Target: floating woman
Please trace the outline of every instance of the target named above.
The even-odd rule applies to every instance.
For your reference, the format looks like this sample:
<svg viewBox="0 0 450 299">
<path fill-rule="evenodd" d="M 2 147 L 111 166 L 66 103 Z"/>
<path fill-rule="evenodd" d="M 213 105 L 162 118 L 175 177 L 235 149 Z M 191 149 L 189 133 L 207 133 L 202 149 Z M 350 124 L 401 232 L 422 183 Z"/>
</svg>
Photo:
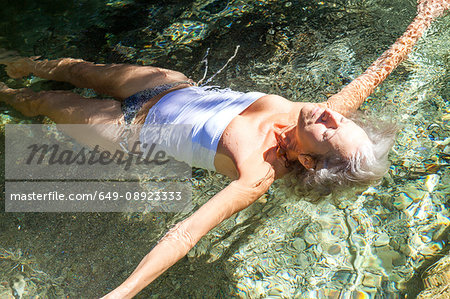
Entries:
<svg viewBox="0 0 450 299">
<path fill-rule="evenodd" d="M 194 82 L 181 73 L 156 67 L 119 64 L 111 65 L 102 65 L 71 58 L 37 61 L 30 58 L 21 58 L 0 61 L 5 64 L 8 75 L 14 79 L 32 74 L 46 79 L 69 82 L 79 88 L 91 88 L 100 93 L 109 95 L 118 100 L 86 99 L 72 92 L 60 91 L 45 91 L 37 93 L 27 89 L 11 89 L 0 82 L 0 99 L 27 116 L 46 115 L 58 124 L 147 124 L 152 123 L 189 124 L 193 126 L 193 166 L 214 170 L 231 178 L 232 182 L 189 217 L 172 228 L 143 259 L 128 279 L 103 298 L 131 298 L 184 256 L 207 233 L 225 219 L 247 207 L 264 194 L 275 180 L 282 177 L 294 169 L 301 169 L 304 173 L 303 184 L 314 184 L 318 187 L 372 182 L 381 178 L 386 172 L 388 165 L 387 155 L 393 142 L 392 134 L 383 136 L 383 132 L 378 133 L 376 139 L 346 117 L 355 112 L 373 91 L 407 56 L 416 42 L 434 19 L 444 14 L 450 5 L 448 0 L 419 0 L 417 15 L 404 34 L 361 75 L 323 103 L 309 103 L 293 102 L 276 95 L 268 95 L 257 92 L 242 93 L 195 86 Z M 110 140 L 112 144 L 118 139 L 109 132 L 96 132 L 98 139 Z M 172 150 L 182 156 L 183 149 L 175 146 Z"/>
</svg>

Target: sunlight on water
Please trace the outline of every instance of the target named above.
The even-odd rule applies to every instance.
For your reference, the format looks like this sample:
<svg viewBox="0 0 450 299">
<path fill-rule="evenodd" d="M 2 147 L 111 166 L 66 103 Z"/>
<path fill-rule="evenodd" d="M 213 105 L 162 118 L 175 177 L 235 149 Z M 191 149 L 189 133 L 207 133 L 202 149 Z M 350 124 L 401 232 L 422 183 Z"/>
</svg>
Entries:
<svg viewBox="0 0 450 299">
<path fill-rule="evenodd" d="M 450 105 L 448 101 L 448 60 L 450 17 L 446 16 L 433 24 L 410 56 L 375 92 L 362 107 L 382 121 L 395 120 L 401 127 L 390 157 L 392 165 L 381 184 L 328 197 L 315 204 L 297 192 L 294 182 L 277 182 L 268 193 L 247 209 L 225 221 L 206 236 L 167 275 L 153 283 L 144 295 L 167 297 L 221 297 L 238 296 L 244 298 L 278 297 L 319 298 L 371 298 L 375 296 L 396 296 L 408 289 L 408 282 L 426 261 L 439 255 L 446 246 L 445 234 L 450 225 L 448 202 L 450 190 Z M 213 83 L 239 90 L 257 90 L 277 94 L 296 101 L 323 101 L 357 76 L 403 32 L 415 13 L 415 1 L 407 0 L 389 4 L 384 1 L 334 1 L 304 3 L 300 1 L 222 1 L 211 0 L 170 6 L 148 5 L 141 15 L 144 19 L 134 31 L 106 33 L 103 19 L 96 22 L 105 50 L 132 62 L 180 65 L 180 70 L 200 79 L 202 73 L 200 62 L 207 48 L 211 48 L 210 68 L 217 69 L 230 57 L 237 44 L 241 45 L 240 57 Z M 119 284 L 167 229 L 187 215 L 181 214 L 113 215 L 104 220 L 95 216 L 60 216 L 55 225 L 74 227 L 66 237 L 61 231 L 61 244 L 55 241 L 53 234 L 32 226 L 35 215 L 3 215 L 7 234 L 2 235 L 0 282 L 9 282 L 15 276 L 18 290 L 23 278 L 26 283 L 25 291 L 31 296 L 45 289 L 57 296 L 64 294 L 81 294 L 77 282 L 92 297 Z M 230 182 L 221 176 L 195 169 L 193 202 L 199 207 Z M 46 51 L 56 57 L 68 56 L 77 52 L 70 46 L 52 53 L 51 45 L 65 40 L 79 47 L 88 46 L 76 40 L 76 32 L 43 41 L 50 45 Z M 85 250 L 81 235 L 90 229 L 74 222 L 75 218 L 84 223 L 94 223 L 106 230 L 90 245 L 97 250 Z M 47 122 L 46 118 L 27 119 L 2 104 L 1 123 Z M 106 2 L 108 9 L 122 9 L 134 3 L 128 0 Z M 10 291 L 8 284 L 1 283 L 0 297 Z M 121 274 L 112 275 L 111 265 L 120 265 Z M 100 290 L 89 284 L 92 275 L 97 280 Z M 96 58 L 103 61 L 106 54 L 95 51 Z M 67 241 L 72 233 L 81 239 Z M 51 255 L 58 255 L 54 262 L 48 262 Z M 30 228 L 28 232 L 21 230 L 24 225 Z M 11 79 L 7 84 L 19 84 Z M 54 254 L 52 246 L 60 250 Z"/>
</svg>

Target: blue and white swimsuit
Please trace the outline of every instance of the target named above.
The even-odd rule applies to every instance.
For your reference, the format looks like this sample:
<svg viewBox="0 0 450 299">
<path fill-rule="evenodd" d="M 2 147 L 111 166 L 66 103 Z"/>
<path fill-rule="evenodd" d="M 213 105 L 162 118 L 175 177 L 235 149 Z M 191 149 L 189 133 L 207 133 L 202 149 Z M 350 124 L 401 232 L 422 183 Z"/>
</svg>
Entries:
<svg viewBox="0 0 450 299">
<path fill-rule="evenodd" d="M 144 124 L 152 124 L 159 125 L 163 124 L 182 125 L 192 125 L 191 135 L 192 145 L 192 151 L 186 151 L 186 145 L 181 140 L 169 142 L 172 144 L 166 144 L 168 153 L 176 159 L 188 163 L 193 166 L 210 170 L 215 170 L 214 164 L 214 160 L 220 138 L 228 125 L 233 119 L 258 99 L 265 95 L 264 93 L 256 92 L 243 93 L 209 86 L 201 87 L 192 86 L 170 92 L 162 97 L 149 111 Z M 141 130 L 140 139 L 141 143 L 148 143 L 150 137 L 151 131 Z M 125 100 L 124 106 L 127 106 L 127 101 L 130 102 L 135 95 Z M 193 155 L 187 157 L 185 152 L 189 152 Z"/>
</svg>

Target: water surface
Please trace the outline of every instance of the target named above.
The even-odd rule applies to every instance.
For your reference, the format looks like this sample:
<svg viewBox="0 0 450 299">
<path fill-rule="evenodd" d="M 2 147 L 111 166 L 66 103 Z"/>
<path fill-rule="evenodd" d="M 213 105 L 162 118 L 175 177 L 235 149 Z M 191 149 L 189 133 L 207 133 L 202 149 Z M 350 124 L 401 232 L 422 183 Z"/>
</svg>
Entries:
<svg viewBox="0 0 450 299">
<path fill-rule="evenodd" d="M 449 163 L 450 151 L 449 135 L 450 127 L 448 59 L 450 20 L 448 16 L 433 23 L 410 56 L 375 92 L 361 108 L 381 120 L 395 120 L 400 126 L 398 138 L 390 156 L 392 166 L 380 185 L 353 190 L 314 202 L 295 191 L 295 182 L 277 182 L 264 197 L 250 207 L 227 220 L 201 240 L 189 254 L 137 296 L 143 298 L 224 297 L 237 296 L 245 298 L 277 297 L 330 298 L 353 294 L 364 298 L 376 295 L 381 297 L 414 296 L 421 288 L 418 272 L 447 250 L 449 219 L 448 202 L 450 187 Z M 207 78 L 219 70 L 240 46 L 237 57 L 210 83 L 243 91 L 259 91 L 278 94 L 294 101 L 323 101 L 357 76 L 403 32 L 415 14 L 415 1 L 349 0 L 319 2 L 309 1 L 213 1 L 127 1 L 73 0 L 55 4 L 51 1 L 23 1 L 19 4 L 3 4 L 0 14 L 0 46 L 19 51 L 23 55 L 39 55 L 44 58 L 77 57 L 101 63 L 134 63 L 159 66 L 181 71 L 197 81 L 203 77 L 204 65 L 201 61 L 209 48 Z M 188 215 L 163 213 L 133 214 L 75 214 L 1 213 L 0 218 L 0 283 L 22 274 L 26 283 L 26 296 L 93 298 L 112 289 L 124 280 L 166 230 Z M 200 206 L 227 184 L 220 175 L 194 169 L 194 206 Z M 29 86 L 35 90 L 58 89 L 74 89 L 70 85 L 27 78 L 23 80 L 10 80 L 1 68 L 0 79 L 12 87 Z M 49 122 L 45 117 L 27 118 L 2 103 L 2 123 L 36 123 Z M 0 296 L 8 289 L 1 283 Z M 77 93 L 86 94 L 90 91 L 75 89 Z"/>
</svg>

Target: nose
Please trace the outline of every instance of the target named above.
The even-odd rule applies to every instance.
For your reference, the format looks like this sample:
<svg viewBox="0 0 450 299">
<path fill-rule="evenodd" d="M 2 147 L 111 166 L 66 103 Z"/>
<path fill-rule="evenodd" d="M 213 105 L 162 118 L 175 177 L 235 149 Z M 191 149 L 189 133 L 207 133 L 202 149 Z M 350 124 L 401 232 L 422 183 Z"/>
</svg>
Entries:
<svg viewBox="0 0 450 299">
<path fill-rule="evenodd" d="M 326 108 L 324 111 L 324 116 L 323 114 L 322 120 L 326 125 L 328 127 L 336 129 L 338 126 L 338 121 L 335 115 L 330 109 Z"/>
</svg>

